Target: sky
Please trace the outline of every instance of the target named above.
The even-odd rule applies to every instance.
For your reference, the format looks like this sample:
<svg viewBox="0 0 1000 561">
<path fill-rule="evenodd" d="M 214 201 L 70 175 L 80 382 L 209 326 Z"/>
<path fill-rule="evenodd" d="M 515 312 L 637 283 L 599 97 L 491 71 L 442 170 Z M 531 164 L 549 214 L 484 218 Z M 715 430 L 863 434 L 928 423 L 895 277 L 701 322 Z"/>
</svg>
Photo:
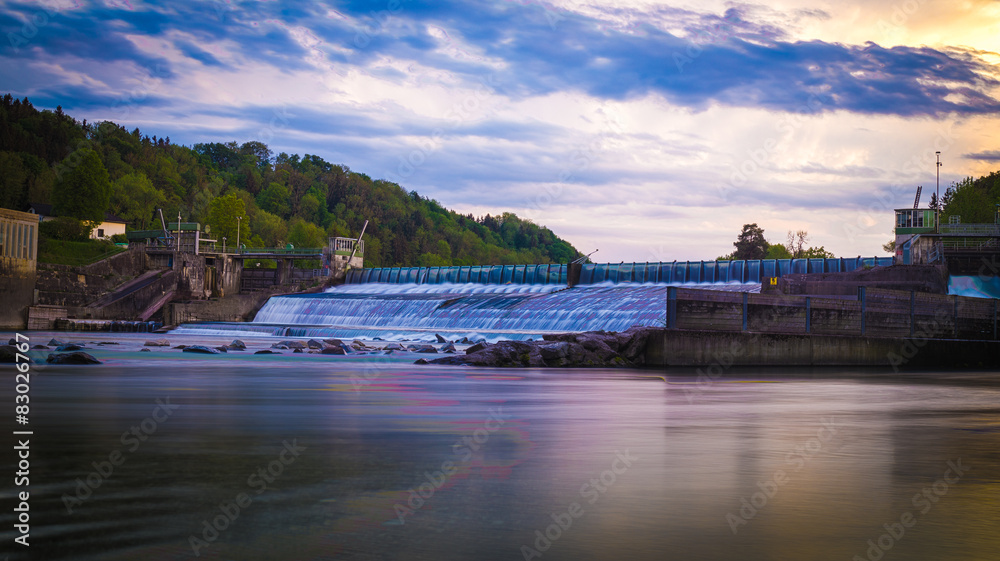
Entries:
<svg viewBox="0 0 1000 561">
<path fill-rule="evenodd" d="M 743 224 L 757 222 L 771 243 L 783 243 L 788 230 L 808 230 L 810 243 L 844 257 L 885 255 L 880 246 L 892 238 L 893 209 L 912 207 L 916 186 L 923 185 L 922 207 L 936 187 L 936 151 L 941 151 L 940 191 L 955 181 L 1000 169 L 1000 2 L 948 0 L 780 0 L 767 3 L 537 0 L 409 0 L 302 2 L 219 0 L 166 2 L 54 0 L 37 2 L 0 2 L 0 91 L 28 97 L 39 108 L 61 107 L 77 119 L 108 120 L 189 146 L 200 142 L 263 141 L 276 153 L 313 154 L 374 178 L 391 180 L 464 214 L 513 212 L 548 227 L 598 262 L 697 260 L 728 254 Z"/>
</svg>

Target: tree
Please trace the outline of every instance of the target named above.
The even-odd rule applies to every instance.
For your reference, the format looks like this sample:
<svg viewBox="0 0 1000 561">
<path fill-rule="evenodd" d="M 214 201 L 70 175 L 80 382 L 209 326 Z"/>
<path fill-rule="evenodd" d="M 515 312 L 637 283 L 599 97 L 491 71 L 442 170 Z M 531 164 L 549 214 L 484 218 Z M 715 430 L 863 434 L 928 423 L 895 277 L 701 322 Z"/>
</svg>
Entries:
<svg viewBox="0 0 1000 561">
<path fill-rule="evenodd" d="M 745 224 L 737 239 L 733 244 L 736 249 L 734 253 L 734 258 L 738 260 L 744 260 L 761 259 L 765 257 L 769 245 L 764 236 L 764 231 L 755 223 L 750 224 Z"/>
<path fill-rule="evenodd" d="M 938 208 L 938 201 L 937 194 L 935 193 L 931 193 L 930 200 L 928 207 L 929 208 L 935 210 L 939 209 Z"/>
<path fill-rule="evenodd" d="M 951 216 L 960 216 L 963 223 L 994 223 L 994 215 L 996 208 L 986 189 L 978 188 L 973 179 L 970 177 L 949 187 L 946 193 L 951 195 L 943 197 L 944 206 L 941 223 L 948 224 Z"/>
<path fill-rule="evenodd" d="M 896 244 L 895 239 L 891 239 L 886 243 L 882 245 L 882 249 L 887 253 L 895 255 Z"/>
<path fill-rule="evenodd" d="M 294 218 L 288 230 L 288 242 L 292 244 L 297 248 L 317 248 L 325 246 L 327 243 L 325 230 L 316 225 L 299 218 Z"/>
<path fill-rule="evenodd" d="M 770 244 L 764 258 L 767 259 L 790 259 L 792 256 L 786 246 L 778 244 Z"/>
<path fill-rule="evenodd" d="M 166 200 L 162 192 L 154 187 L 151 181 L 141 171 L 123 176 L 114 182 L 112 186 L 112 209 L 117 214 L 142 230 L 146 230 L 156 209 L 164 204 Z"/>
<path fill-rule="evenodd" d="M 53 213 L 60 216 L 67 216 L 94 223 L 103 222 L 110 203 L 111 186 L 108 173 L 99 156 L 94 150 L 85 147 L 77 150 L 63 161 L 62 174 L 57 180 L 53 192 Z"/>
<path fill-rule="evenodd" d="M 787 234 L 787 240 L 785 246 L 791 258 L 801 258 L 805 252 L 805 245 L 809 237 L 808 232 L 803 229 L 793 233 L 790 229 Z"/>
<path fill-rule="evenodd" d="M 289 214 L 290 208 L 290 193 L 288 188 L 278 183 L 272 182 L 268 187 L 261 191 L 257 197 L 256 201 L 259 207 L 268 212 L 285 218 Z"/>
<path fill-rule="evenodd" d="M 231 191 L 224 196 L 213 199 L 209 205 L 208 216 L 208 222 L 211 226 L 212 233 L 214 238 L 221 241 L 223 237 L 227 238 L 227 244 L 233 244 L 237 239 L 237 231 L 239 236 L 238 242 L 242 244 L 249 242 L 251 235 L 251 226 L 247 218 L 244 201 Z"/>
<path fill-rule="evenodd" d="M 804 258 L 822 258 L 828 259 L 836 257 L 832 253 L 828 251 L 822 246 L 818 247 L 811 247 L 804 251 L 801 257 Z"/>
</svg>

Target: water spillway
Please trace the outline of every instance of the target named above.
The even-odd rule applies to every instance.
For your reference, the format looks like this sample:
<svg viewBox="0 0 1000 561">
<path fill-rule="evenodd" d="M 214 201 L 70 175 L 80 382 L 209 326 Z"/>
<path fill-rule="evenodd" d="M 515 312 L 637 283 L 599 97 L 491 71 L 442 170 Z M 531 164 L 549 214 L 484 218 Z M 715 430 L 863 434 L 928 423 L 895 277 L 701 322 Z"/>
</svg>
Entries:
<svg viewBox="0 0 1000 561">
<path fill-rule="evenodd" d="M 620 331 L 636 325 L 648 326 L 665 325 L 667 287 L 674 286 L 712 290 L 759 292 L 761 278 L 801 272 L 846 271 L 886 264 L 883 258 L 862 258 L 646 263 L 588 264 L 580 266 L 572 288 L 568 288 L 571 267 L 564 264 L 483 266 L 376 268 L 349 271 L 346 284 L 319 293 L 272 296 L 250 324 L 192 324 L 181 327 L 186 330 L 203 329 L 234 335 L 247 332 L 287 337 L 327 337 L 433 341 L 435 333 L 451 339 L 483 337 L 488 340 L 537 338 L 546 333 L 600 330 Z"/>
<path fill-rule="evenodd" d="M 777 259 L 718 261 L 655 262 L 635 263 L 590 263 L 582 265 L 576 285 L 607 283 L 717 284 L 722 283 L 760 283 L 762 277 L 780 277 L 787 274 L 845 272 L 878 266 L 889 266 L 894 261 L 892 257 L 853 258 Z M 518 265 L 374 268 L 350 270 L 346 280 L 348 284 L 380 283 L 399 284 L 433 284 L 456 283 L 491 284 L 545 284 L 566 285 L 569 280 L 569 267 L 563 263 L 542 265 Z"/>
</svg>

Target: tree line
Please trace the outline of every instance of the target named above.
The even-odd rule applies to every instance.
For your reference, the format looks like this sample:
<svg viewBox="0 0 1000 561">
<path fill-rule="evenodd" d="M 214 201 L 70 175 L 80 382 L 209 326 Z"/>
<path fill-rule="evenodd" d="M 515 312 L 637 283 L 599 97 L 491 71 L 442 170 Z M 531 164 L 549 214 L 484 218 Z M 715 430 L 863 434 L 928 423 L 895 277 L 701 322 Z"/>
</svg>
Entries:
<svg viewBox="0 0 1000 561">
<path fill-rule="evenodd" d="M 385 180 L 376 180 L 315 155 L 274 154 L 266 144 L 257 141 L 200 143 L 189 147 L 172 143 L 169 137 L 149 136 L 108 121 L 98 123 L 78 122 L 60 109 L 39 111 L 26 99 L 16 99 L 9 94 L 0 99 L 0 206 L 23 210 L 31 203 L 53 203 L 55 214 L 88 223 L 102 222 L 106 211 L 123 218 L 132 230 L 159 229 L 156 209 L 162 209 L 167 220 L 182 220 L 210 225 L 212 237 L 235 244 L 239 224 L 239 242 L 250 247 L 281 247 L 290 242 L 297 247 L 324 247 L 329 237 L 357 237 L 365 220 L 370 221 L 365 236 L 365 257 L 367 266 L 430 266 L 568 262 L 581 255 L 573 246 L 546 228 L 510 213 L 477 217 L 448 210 L 436 201 Z"/>
</svg>

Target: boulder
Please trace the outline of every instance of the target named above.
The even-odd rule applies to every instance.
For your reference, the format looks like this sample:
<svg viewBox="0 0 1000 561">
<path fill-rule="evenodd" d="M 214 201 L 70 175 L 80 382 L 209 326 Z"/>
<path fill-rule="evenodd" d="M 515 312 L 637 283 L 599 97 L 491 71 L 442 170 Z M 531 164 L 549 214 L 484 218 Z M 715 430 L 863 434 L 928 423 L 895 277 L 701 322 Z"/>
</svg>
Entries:
<svg viewBox="0 0 1000 561">
<path fill-rule="evenodd" d="M 295 348 L 293 351 L 293 353 L 302 353 L 304 352 L 302 348 Z"/>
<path fill-rule="evenodd" d="M 272 348 L 299 349 L 306 348 L 306 344 L 299 341 L 289 340 L 284 340 L 277 343 L 271 345 Z"/>
<path fill-rule="evenodd" d="M 439 334 L 435 334 L 436 342 L 439 343 L 447 343 L 448 341 L 447 339 L 443 337 Z"/>
<path fill-rule="evenodd" d="M 311 339 L 305 344 L 311 349 L 323 349 L 325 345 L 324 343 L 315 339 Z"/>
<path fill-rule="evenodd" d="M 60 346 L 55 349 L 58 352 L 68 352 L 77 351 L 85 348 L 81 345 L 71 343 L 65 344 Z"/>
<path fill-rule="evenodd" d="M 227 346 L 223 345 L 224 346 L 219 346 L 213 348 L 223 353 L 227 353 L 229 349 L 228 348 Z"/>
<path fill-rule="evenodd" d="M 322 342 L 328 345 L 336 346 L 340 346 L 344 343 L 339 339 L 332 338 L 330 339 L 323 339 Z"/>
<path fill-rule="evenodd" d="M 479 344 L 469 347 L 465 355 L 450 356 L 427 361 L 436 364 L 469 365 L 499 367 L 542 367 L 591 366 L 595 367 L 634 366 L 643 364 L 646 346 L 650 335 L 654 328 L 634 327 L 622 333 L 611 333 L 602 331 L 579 333 L 545 335 L 541 341 L 501 341 L 493 345 Z"/>
<path fill-rule="evenodd" d="M 420 358 L 413 363 L 415 364 L 422 365 L 431 364 L 428 360 L 424 358 Z"/>
<path fill-rule="evenodd" d="M 48 346 L 56 346 L 56 347 L 64 345 L 65 343 L 54 338 L 53 338 L 48 342 Z"/>
<path fill-rule="evenodd" d="M 15 339 L 17 338 L 10 338 L 7 344 L 10 345 L 16 345 L 20 343 L 20 342 Z"/>
<path fill-rule="evenodd" d="M 321 350 L 321 354 L 330 355 L 346 355 L 347 353 L 342 345 L 328 345 Z"/>
<path fill-rule="evenodd" d="M 88 353 L 82 352 L 71 352 L 67 353 L 49 354 L 46 360 L 47 363 L 54 364 L 103 364 L 97 359 Z"/>
<path fill-rule="evenodd" d="M 228 350 L 241 351 L 246 350 L 246 346 L 245 343 L 238 339 L 234 339 L 228 346 Z"/>
<path fill-rule="evenodd" d="M 262 349 L 264 350 L 259 350 L 254 353 L 256 355 L 265 355 L 278 354 L 282 354 L 282 353 L 268 349 Z"/>
<path fill-rule="evenodd" d="M 39 350 L 45 350 L 50 348 L 49 346 L 43 345 L 38 344 L 33 346 L 32 345 L 32 349 Z"/>
<path fill-rule="evenodd" d="M 219 351 L 213 348 L 201 345 L 193 345 L 191 346 L 187 346 L 181 351 L 183 352 L 205 354 L 219 354 Z"/>
<path fill-rule="evenodd" d="M 139 352 L 150 352 L 152 351 L 148 348 L 141 348 Z"/>
<path fill-rule="evenodd" d="M 440 352 L 445 353 L 455 353 L 457 350 L 453 342 L 448 342 L 440 348 Z"/>
<path fill-rule="evenodd" d="M 390 351 L 401 351 L 406 350 L 404 346 L 399 343 L 387 343 L 383 348 L 383 350 Z"/>
<path fill-rule="evenodd" d="M 23 360 L 19 360 L 16 355 L 19 353 L 18 349 L 13 345 L 2 345 L 0 348 L 0 363 L 9 363 L 24 362 Z M 30 356 L 27 362 L 31 362 Z M 22 356 L 25 356 L 22 352 Z"/>
<path fill-rule="evenodd" d="M 473 340 L 472 342 L 468 337 L 463 337 L 458 341 L 456 341 L 460 344 L 466 344 L 470 345 L 473 344 Z"/>
<path fill-rule="evenodd" d="M 475 353 L 487 348 L 489 345 L 489 343 L 483 342 L 477 343 L 473 345 L 466 349 L 466 354 Z"/>
<path fill-rule="evenodd" d="M 100 342 L 99 342 L 96 344 L 100 346 L 111 345 L 116 345 L 120 344 L 118 342 L 102 341 Z"/>
<path fill-rule="evenodd" d="M 160 338 L 162 339 L 148 340 L 144 343 L 144 346 L 149 347 L 169 347 L 170 343 L 166 338 Z"/>
<path fill-rule="evenodd" d="M 182 350 L 188 347 L 186 345 L 180 344 L 182 345 L 178 345 L 171 348 L 176 349 L 180 349 Z"/>
<path fill-rule="evenodd" d="M 437 348 L 432 345 L 428 344 L 421 344 L 417 345 L 410 345 L 408 349 L 413 352 L 420 353 L 434 354 L 438 352 Z"/>
</svg>

